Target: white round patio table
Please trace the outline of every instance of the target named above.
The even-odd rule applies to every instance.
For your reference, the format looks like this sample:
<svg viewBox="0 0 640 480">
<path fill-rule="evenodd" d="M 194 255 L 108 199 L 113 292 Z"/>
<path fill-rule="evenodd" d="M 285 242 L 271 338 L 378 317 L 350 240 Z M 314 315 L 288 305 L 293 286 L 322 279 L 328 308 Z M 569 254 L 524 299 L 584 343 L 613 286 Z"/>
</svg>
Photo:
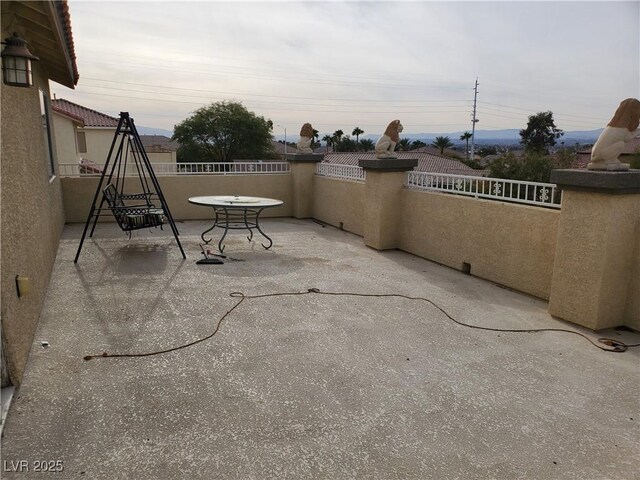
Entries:
<svg viewBox="0 0 640 480">
<path fill-rule="evenodd" d="M 206 239 L 205 235 L 217 227 L 223 228 L 224 232 L 218 244 L 218 249 L 222 253 L 225 247 L 223 241 L 229 230 L 240 229 L 249 230 L 248 240 L 251 241 L 253 237 L 253 230 L 257 229 L 263 237 L 269 241 L 268 245 L 262 244 L 265 249 L 269 249 L 273 243 L 260 227 L 259 220 L 260 213 L 267 208 L 277 207 L 283 204 L 282 200 L 267 198 L 235 195 L 219 196 L 203 196 L 191 197 L 187 200 L 193 204 L 213 208 L 215 215 L 214 224 L 200 235 L 204 243 L 209 244 L 213 238 Z"/>
</svg>

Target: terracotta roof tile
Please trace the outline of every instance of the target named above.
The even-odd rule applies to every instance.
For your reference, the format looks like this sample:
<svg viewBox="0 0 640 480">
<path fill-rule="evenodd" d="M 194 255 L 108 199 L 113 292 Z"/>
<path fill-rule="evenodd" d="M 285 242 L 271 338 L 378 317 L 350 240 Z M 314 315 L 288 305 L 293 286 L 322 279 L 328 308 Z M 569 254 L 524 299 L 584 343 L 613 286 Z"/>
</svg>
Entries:
<svg viewBox="0 0 640 480">
<path fill-rule="evenodd" d="M 79 77 L 76 58 L 75 48 L 72 31 L 69 9 L 67 0 L 63 0 L 55 3 L 60 21 L 62 25 L 64 33 L 65 41 L 69 56 L 71 60 L 73 75 L 73 81 L 74 85 L 78 83 Z"/>
<path fill-rule="evenodd" d="M 457 160 L 448 158 L 432 154 L 412 151 L 410 152 L 396 152 L 399 158 L 418 159 L 418 164 L 415 171 L 457 175 L 480 176 L 484 176 L 485 172 L 481 170 L 476 170 Z M 326 153 L 323 162 L 328 163 L 348 165 L 358 165 L 358 159 L 375 159 L 375 152 L 359 153 L 344 152 Z"/>
<path fill-rule="evenodd" d="M 155 147 L 153 146 L 159 147 L 167 151 L 177 151 L 180 146 L 179 142 L 173 141 L 169 137 L 162 135 L 140 135 L 141 142 L 145 148 Z"/>
<path fill-rule="evenodd" d="M 80 124 L 84 127 L 85 126 L 83 118 L 79 116 L 62 109 L 54 103 L 53 104 L 53 101 L 51 106 L 53 111 L 74 121 Z"/>
<path fill-rule="evenodd" d="M 91 109 L 87 108 L 64 99 L 55 99 L 51 102 L 53 108 L 58 111 L 66 113 L 80 118 L 84 121 L 85 127 L 117 127 L 119 120 L 116 118 Z"/>
<path fill-rule="evenodd" d="M 590 149 L 577 152 L 576 157 L 574 161 L 571 166 L 571 168 L 586 168 L 587 164 L 591 161 L 591 149 Z M 640 153 L 640 138 L 634 138 L 625 144 L 623 151 L 621 154 L 623 157 L 628 155 L 632 155 Z M 621 161 L 626 161 L 622 158 L 620 158 Z"/>
</svg>

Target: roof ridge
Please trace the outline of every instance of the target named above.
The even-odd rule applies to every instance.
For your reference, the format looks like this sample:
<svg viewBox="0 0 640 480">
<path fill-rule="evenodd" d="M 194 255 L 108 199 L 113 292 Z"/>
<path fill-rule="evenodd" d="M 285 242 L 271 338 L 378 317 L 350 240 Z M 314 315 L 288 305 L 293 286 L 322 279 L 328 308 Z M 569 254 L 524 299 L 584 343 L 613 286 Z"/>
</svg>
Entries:
<svg viewBox="0 0 640 480">
<path fill-rule="evenodd" d="M 63 101 L 75 106 L 81 108 L 90 112 L 98 114 L 109 118 L 109 119 L 118 121 L 118 118 L 109 115 L 98 111 L 78 104 L 63 98 L 57 98 L 52 100 L 52 102 Z"/>
</svg>

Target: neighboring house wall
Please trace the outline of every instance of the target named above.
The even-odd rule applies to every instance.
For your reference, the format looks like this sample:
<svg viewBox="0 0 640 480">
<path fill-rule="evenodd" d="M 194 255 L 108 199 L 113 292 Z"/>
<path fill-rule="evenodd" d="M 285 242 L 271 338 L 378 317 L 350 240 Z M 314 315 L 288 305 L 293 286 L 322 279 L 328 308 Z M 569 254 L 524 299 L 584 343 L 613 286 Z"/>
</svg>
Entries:
<svg viewBox="0 0 640 480">
<path fill-rule="evenodd" d="M 1 299 L 0 303 L 3 333 L 6 342 L 2 349 L 7 361 L 11 382 L 18 385 L 24 371 L 46 293 L 64 222 L 60 177 L 49 177 L 49 162 L 44 139 L 40 108 L 39 89 L 49 95 L 49 82 L 39 62 L 34 62 L 34 86 L 30 88 L 13 87 L 2 84 L 0 88 L 2 125 L 1 132 L 2 154 L 1 189 Z M 15 281 L 16 275 L 28 277 L 31 283 L 31 291 L 28 295 L 18 298 Z M 11 34 L 3 25 L 2 39 Z M 55 153 L 55 135 L 51 134 L 53 145 Z"/>
<path fill-rule="evenodd" d="M 80 158 L 77 146 L 76 127 L 76 123 L 67 117 L 59 114 L 54 111 L 53 116 L 57 157 L 58 163 L 63 164 L 76 163 Z"/>
<path fill-rule="evenodd" d="M 149 159 L 151 163 L 177 163 L 176 151 L 154 151 L 154 149 L 149 147 L 145 147 L 145 150 Z"/>
<path fill-rule="evenodd" d="M 86 151 L 84 152 L 80 149 L 79 154 L 81 158 L 85 158 L 92 161 L 97 164 L 104 165 L 108 156 L 111 145 L 112 144 L 116 129 L 115 128 L 101 127 L 86 127 L 78 130 L 79 135 L 84 134 L 86 145 Z M 82 141 L 80 141 L 78 145 L 82 146 Z"/>
</svg>

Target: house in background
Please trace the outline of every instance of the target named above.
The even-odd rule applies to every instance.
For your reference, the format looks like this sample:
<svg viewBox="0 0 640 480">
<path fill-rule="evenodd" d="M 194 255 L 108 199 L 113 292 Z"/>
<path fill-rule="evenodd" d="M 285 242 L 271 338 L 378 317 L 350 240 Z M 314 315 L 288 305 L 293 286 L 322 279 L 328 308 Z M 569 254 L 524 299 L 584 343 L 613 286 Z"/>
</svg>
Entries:
<svg viewBox="0 0 640 480">
<path fill-rule="evenodd" d="M 640 138 L 635 138 L 625 144 L 624 149 L 618 159 L 623 163 L 631 163 L 631 161 L 636 155 L 640 155 Z M 591 147 L 587 150 L 578 151 L 575 159 L 570 168 L 582 169 L 586 169 L 588 164 L 591 160 Z"/>
<path fill-rule="evenodd" d="M 0 304 L 2 351 L 2 387 L 20 384 L 42 308 L 65 220 L 61 182 L 58 173 L 57 145 L 49 85 L 52 81 L 73 89 L 79 80 L 67 1 L 1 1 L 1 39 L 17 41 L 23 39 L 31 55 L 31 69 L 13 70 L 26 56 L 18 57 L 10 56 L 10 45 L 3 46 L 3 80 L 0 85 L 1 105 L 0 125 L 2 172 L 0 183 L 1 198 L 0 281 Z"/>
<path fill-rule="evenodd" d="M 484 176 L 485 172 L 482 170 L 476 170 L 457 160 L 429 153 L 422 153 L 414 151 L 408 152 L 395 152 L 399 159 L 418 159 L 418 164 L 414 170 L 421 172 L 437 173 L 453 175 Z M 327 163 L 358 166 L 359 159 L 375 159 L 375 152 L 336 152 L 325 154 L 323 163 Z"/>
<path fill-rule="evenodd" d="M 59 164 L 76 164 L 80 162 L 82 173 L 101 173 L 101 167 L 106 162 L 118 123 L 119 119 L 64 99 L 53 99 L 52 105 L 54 124 L 56 135 L 57 151 Z M 141 140 L 149 159 L 153 163 L 176 163 L 179 144 L 168 137 L 159 135 L 140 135 Z"/>
<path fill-rule="evenodd" d="M 284 160 L 285 158 L 285 154 L 291 154 L 296 153 L 297 147 L 287 144 L 286 146 L 284 142 L 281 142 L 271 139 L 271 145 L 274 151 Z"/>
<path fill-rule="evenodd" d="M 177 151 L 180 145 L 179 143 L 164 135 L 140 135 L 140 138 L 149 159 L 153 163 L 177 163 Z"/>
<path fill-rule="evenodd" d="M 58 145 L 58 161 L 62 164 L 77 163 L 79 159 L 85 159 L 102 166 L 106 161 L 119 119 L 63 99 L 55 99 L 51 101 L 54 114 L 54 127 L 56 131 L 56 138 Z M 76 119 L 75 128 L 75 142 L 78 154 L 73 155 L 73 141 L 70 140 L 71 130 L 68 123 L 71 118 Z"/>
<path fill-rule="evenodd" d="M 59 164 L 75 163 L 81 160 L 78 142 L 78 130 L 85 127 L 84 119 L 81 117 L 59 107 L 54 99 L 51 105 L 53 116 L 53 125 L 55 134 L 55 138 L 57 158 Z"/>
</svg>

